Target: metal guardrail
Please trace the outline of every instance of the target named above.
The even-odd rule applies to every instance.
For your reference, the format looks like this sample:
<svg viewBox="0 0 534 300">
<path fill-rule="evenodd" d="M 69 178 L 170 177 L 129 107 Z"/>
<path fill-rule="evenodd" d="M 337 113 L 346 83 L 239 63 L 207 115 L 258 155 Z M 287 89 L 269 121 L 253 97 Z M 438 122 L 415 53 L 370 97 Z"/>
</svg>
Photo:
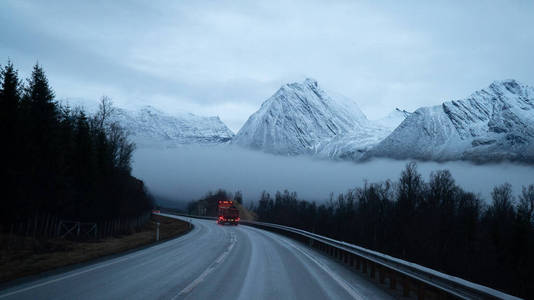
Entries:
<svg viewBox="0 0 534 300">
<path fill-rule="evenodd" d="M 381 284 L 388 284 L 391 289 L 396 289 L 400 285 L 403 296 L 410 296 L 414 295 L 419 299 L 520 299 L 520 298 L 477 284 L 412 263 L 361 247 L 291 227 L 275 224 L 241 220 L 240 224 L 277 232 L 308 244 L 308 245 L 326 253 L 359 270 L 374 279 L 378 279 Z M 215 217 L 198 216 L 174 213 L 175 214 L 193 218 L 215 220 Z"/>
</svg>

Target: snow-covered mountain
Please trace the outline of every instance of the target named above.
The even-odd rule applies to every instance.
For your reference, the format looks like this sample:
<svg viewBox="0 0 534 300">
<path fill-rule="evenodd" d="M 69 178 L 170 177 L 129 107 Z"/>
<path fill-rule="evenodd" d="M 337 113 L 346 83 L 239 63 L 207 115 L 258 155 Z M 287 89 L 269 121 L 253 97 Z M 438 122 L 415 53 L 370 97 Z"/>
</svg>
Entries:
<svg viewBox="0 0 534 300">
<path fill-rule="evenodd" d="M 128 130 L 133 141 L 140 147 L 171 147 L 186 144 L 215 144 L 227 142 L 234 136 L 233 132 L 217 117 L 205 117 L 199 116 L 189 113 L 185 113 L 174 115 L 167 114 L 150 106 L 145 106 L 138 110 L 117 109 L 113 118 Z"/>
<path fill-rule="evenodd" d="M 165 148 L 188 144 L 202 144 L 207 145 L 225 143 L 229 141 L 233 138 L 234 134 L 218 117 L 205 117 L 183 112 L 172 115 L 161 111 L 151 106 L 144 106 L 137 109 L 126 109 L 118 107 L 114 107 L 114 111 L 111 117 L 113 121 L 116 121 L 129 132 L 131 139 L 135 142 L 138 147 Z M 99 102 L 80 98 L 59 99 L 59 104 L 73 108 L 79 107 L 91 115 L 96 113 L 99 108 Z"/>
<path fill-rule="evenodd" d="M 387 135 L 390 131 L 369 121 L 361 111 L 356 103 L 342 96 L 325 92 L 314 79 L 307 79 L 301 83 L 292 83 L 284 85 L 272 96 L 262 104 L 261 108 L 250 117 L 233 139 L 233 143 L 243 146 L 272 153 L 288 155 L 309 154 L 325 157 L 336 158 L 352 158 L 355 154 L 359 156 L 358 150 L 367 149 L 369 145 L 374 144 Z"/>
<path fill-rule="evenodd" d="M 370 151 L 365 154 L 364 158 L 375 157 L 386 157 L 402 159 L 414 159 L 435 160 L 439 161 L 464 159 L 482 162 L 500 160 L 534 161 L 534 88 L 521 84 L 514 80 L 495 81 L 488 87 L 474 93 L 466 99 L 446 102 L 438 106 L 420 108 L 410 115 L 386 138 Z"/>
</svg>

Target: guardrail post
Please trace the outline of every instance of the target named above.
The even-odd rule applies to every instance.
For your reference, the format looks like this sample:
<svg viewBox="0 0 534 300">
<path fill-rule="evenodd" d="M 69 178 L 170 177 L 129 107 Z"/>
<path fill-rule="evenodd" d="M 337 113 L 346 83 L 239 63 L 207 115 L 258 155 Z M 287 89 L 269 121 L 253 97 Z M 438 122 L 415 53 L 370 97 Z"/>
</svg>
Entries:
<svg viewBox="0 0 534 300">
<path fill-rule="evenodd" d="M 366 273 L 365 274 L 367 273 L 367 262 L 366 260 L 362 260 L 362 273 Z"/>
<path fill-rule="evenodd" d="M 361 263 L 361 259 L 358 257 L 356 257 L 356 269 L 358 269 L 359 271 Z"/>
<path fill-rule="evenodd" d="M 384 275 L 385 269 L 383 267 L 379 267 L 378 269 L 379 275 L 379 282 L 382 284 L 386 283 L 385 282 L 385 273 Z"/>
<path fill-rule="evenodd" d="M 395 290 L 396 288 L 396 278 L 395 274 L 391 271 L 389 273 L 389 277 L 390 289 L 391 289 Z"/>
<path fill-rule="evenodd" d="M 409 282 L 407 278 L 403 277 L 402 283 L 403 295 L 405 297 L 409 297 L 410 293 L 410 291 Z"/>
<path fill-rule="evenodd" d="M 375 263 L 371 262 L 370 263 L 370 276 L 373 280 L 375 277 Z"/>
<path fill-rule="evenodd" d="M 443 300 L 447 299 L 447 294 L 444 292 L 439 290 L 435 291 L 437 292 L 437 299 L 439 300 Z"/>
<path fill-rule="evenodd" d="M 158 222 L 156 222 L 156 228 L 157 226 L 156 231 L 156 241 L 159 241 L 160 231 L 160 223 Z"/>
<path fill-rule="evenodd" d="M 418 284 L 417 289 L 417 299 L 420 300 L 424 300 L 425 296 L 425 292 L 424 285 L 422 284 Z"/>
</svg>

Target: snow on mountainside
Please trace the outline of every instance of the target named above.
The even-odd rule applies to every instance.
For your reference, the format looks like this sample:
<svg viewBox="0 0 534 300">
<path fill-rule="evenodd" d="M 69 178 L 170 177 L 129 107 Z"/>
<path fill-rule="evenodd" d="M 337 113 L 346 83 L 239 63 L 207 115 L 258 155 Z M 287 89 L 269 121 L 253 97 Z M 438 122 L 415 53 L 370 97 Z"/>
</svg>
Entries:
<svg viewBox="0 0 534 300">
<path fill-rule="evenodd" d="M 116 113 L 114 117 L 120 124 L 128 130 L 132 138 L 139 147 L 171 147 L 183 144 L 214 144 L 223 143 L 231 140 L 234 134 L 218 117 L 207 117 L 197 116 L 190 113 L 184 113 L 177 115 L 169 115 L 158 110 L 150 106 L 146 106 L 142 108 L 134 111 L 122 109 L 117 109 Z"/>
<path fill-rule="evenodd" d="M 397 107 L 395 110 L 389 113 L 386 117 L 373 121 L 376 124 L 383 127 L 390 128 L 392 132 L 404 119 L 410 115 L 411 115 L 411 113 L 405 110 L 401 110 Z"/>
<path fill-rule="evenodd" d="M 360 128 L 344 135 L 339 135 L 326 142 L 319 145 L 316 156 L 325 157 L 336 159 L 353 160 L 360 160 L 364 154 L 375 146 L 390 134 L 405 118 L 412 113 L 397 108 L 385 117 L 378 120 L 370 121 L 369 126 Z"/>
<path fill-rule="evenodd" d="M 181 113 L 174 115 L 167 114 L 151 106 L 145 106 L 135 110 L 119 108 L 115 107 L 115 111 L 112 119 L 119 122 L 130 134 L 130 138 L 135 142 L 138 147 L 172 147 L 187 144 L 216 144 L 228 142 L 235 134 L 217 117 L 205 117 L 199 116 L 189 113 Z M 100 104 L 96 101 L 90 101 L 78 98 L 65 99 L 59 100 L 60 104 L 72 107 L 80 107 L 90 114 L 95 114 Z"/>
<path fill-rule="evenodd" d="M 322 158 L 350 160 L 359 160 L 365 153 L 371 149 L 388 135 L 393 130 L 386 127 L 377 126 L 371 125 L 343 135 L 339 135 L 318 145 L 316 154 L 315 155 Z"/>
<path fill-rule="evenodd" d="M 232 142 L 239 145 L 272 153 L 288 155 L 309 154 L 330 155 L 329 151 L 324 149 L 326 144 L 334 138 L 361 131 L 370 132 L 376 128 L 359 109 L 356 103 L 339 95 L 331 96 L 318 86 L 317 81 L 307 78 L 304 82 L 287 84 L 283 86 L 272 96 L 262 104 L 261 108 L 250 117 L 234 138 Z M 366 135 L 362 134 L 361 138 L 368 139 Z M 355 140 L 361 137 L 354 136 Z M 358 139 L 354 141 L 358 145 Z"/>
<path fill-rule="evenodd" d="M 438 106 L 420 108 L 408 117 L 385 139 L 365 155 L 365 158 L 374 157 L 386 157 L 402 159 L 447 160 L 453 160 L 462 159 L 482 162 L 499 160 L 534 161 L 534 88 L 521 84 L 514 80 L 506 80 L 493 82 L 489 87 L 476 92 L 464 100 L 446 102 Z"/>
</svg>

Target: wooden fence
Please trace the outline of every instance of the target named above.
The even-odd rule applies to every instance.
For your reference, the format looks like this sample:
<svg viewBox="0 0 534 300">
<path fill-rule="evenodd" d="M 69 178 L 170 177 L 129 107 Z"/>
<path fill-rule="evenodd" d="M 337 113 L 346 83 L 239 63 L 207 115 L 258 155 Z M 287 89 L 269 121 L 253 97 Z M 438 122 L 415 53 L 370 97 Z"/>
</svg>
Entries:
<svg viewBox="0 0 534 300">
<path fill-rule="evenodd" d="M 62 219 L 56 216 L 48 214 L 37 214 L 25 220 L 4 227 L 2 231 L 10 235 L 40 238 L 62 238 L 82 240 L 100 239 L 116 235 L 130 234 L 138 230 L 150 220 L 151 212 L 147 212 L 139 216 L 127 218 L 119 218 L 111 220 L 96 222 L 82 222 Z"/>
</svg>

